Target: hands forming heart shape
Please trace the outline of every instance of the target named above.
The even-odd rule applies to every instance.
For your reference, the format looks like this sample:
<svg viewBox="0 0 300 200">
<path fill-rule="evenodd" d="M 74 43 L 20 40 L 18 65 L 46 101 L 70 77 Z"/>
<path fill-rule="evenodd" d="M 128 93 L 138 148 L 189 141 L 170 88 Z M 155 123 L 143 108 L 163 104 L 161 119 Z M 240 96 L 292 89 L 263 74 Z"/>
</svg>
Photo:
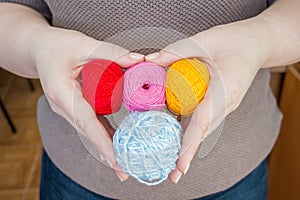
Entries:
<svg viewBox="0 0 300 200">
<path fill-rule="evenodd" d="M 252 32 L 250 26 L 257 27 L 257 22 L 247 22 L 249 28 L 245 29 L 244 24 L 239 22 L 213 28 L 169 45 L 160 51 L 146 56 L 136 53 L 131 53 L 122 47 L 112 44 L 98 41 L 78 32 L 49 27 L 40 29 L 36 32 L 40 39 L 33 42 L 33 56 L 41 83 L 52 110 L 63 117 L 94 144 L 100 155 L 115 169 L 118 176 L 123 182 L 129 176 L 122 172 L 116 161 L 111 138 L 114 131 L 107 120 L 103 116 L 98 119 L 90 105 L 83 98 L 80 85 L 77 80 L 84 63 L 94 59 L 104 59 L 114 61 L 124 68 L 143 61 L 153 62 L 161 66 L 169 66 L 176 61 L 186 58 L 198 58 L 207 63 L 210 72 L 211 78 L 207 94 L 194 112 L 192 118 L 182 119 L 185 131 L 182 142 L 182 146 L 178 160 L 176 169 L 169 174 L 169 179 L 173 182 L 177 183 L 182 174 L 187 173 L 189 166 L 197 151 L 200 144 L 224 119 L 227 115 L 238 107 L 251 84 L 258 70 L 266 61 L 269 51 L 261 43 L 261 37 L 255 35 L 260 33 L 254 27 Z M 50 53 L 51 57 L 45 56 Z"/>
<path fill-rule="evenodd" d="M 238 107 L 260 68 L 293 63 L 299 61 L 299 16 L 298 7 L 299 1 L 292 0 L 288 1 L 278 1 L 263 13 L 252 18 L 229 24 L 214 27 L 208 30 L 169 45 L 160 51 L 146 56 L 131 52 L 119 46 L 105 42 L 101 42 L 76 31 L 52 27 L 48 23 L 43 17 L 28 7 L 5 4 L 1 5 L 1 10 L 4 14 L 1 23 L 2 47 L 6 50 L 0 53 L 1 65 L 13 73 L 32 78 L 40 78 L 44 92 L 53 111 L 60 115 L 78 130 L 79 134 L 83 135 L 93 142 L 100 155 L 115 169 L 116 173 L 121 180 L 126 180 L 129 176 L 122 172 L 116 161 L 110 135 L 114 132 L 105 118 L 101 116 L 99 121 L 92 108 L 83 98 L 80 85 L 77 79 L 84 63 L 94 59 L 104 59 L 114 61 L 124 68 L 143 61 L 153 62 L 161 66 L 168 66 L 175 61 L 186 58 L 198 58 L 206 62 L 210 72 L 210 82 L 208 91 L 190 119 L 183 119 L 185 130 L 176 169 L 169 174 L 169 179 L 176 184 L 182 175 L 186 173 L 196 153 L 201 142 L 224 120 L 226 116 Z"/>
</svg>

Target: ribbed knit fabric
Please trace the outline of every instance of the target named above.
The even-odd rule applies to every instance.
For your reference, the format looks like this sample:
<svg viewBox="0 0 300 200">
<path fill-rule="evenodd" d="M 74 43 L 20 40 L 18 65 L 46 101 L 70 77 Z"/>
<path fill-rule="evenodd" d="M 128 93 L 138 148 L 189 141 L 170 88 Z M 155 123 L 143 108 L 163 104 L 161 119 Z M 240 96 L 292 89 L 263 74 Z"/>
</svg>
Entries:
<svg viewBox="0 0 300 200">
<path fill-rule="evenodd" d="M 260 70 L 239 107 L 233 112 L 227 116 L 223 127 L 221 126 L 208 137 L 202 144 L 199 153 L 192 162 L 189 172 L 183 176 L 177 185 L 166 181 L 161 184 L 149 187 L 140 183 L 133 178 L 121 183 L 111 169 L 98 162 L 86 149 L 75 130 L 64 119 L 52 112 L 45 98 L 40 98 L 38 112 L 39 127 L 44 146 L 51 159 L 64 173 L 83 186 L 99 194 L 118 199 L 188 199 L 200 197 L 226 189 L 239 181 L 254 169 L 269 153 L 277 137 L 280 125 L 281 115 L 277 107 L 276 102 L 269 87 L 269 70 Z M 111 42 L 122 46 L 128 49 L 143 53 L 153 52 L 177 40 L 187 37 L 214 26 L 253 17 L 266 9 L 267 1 L 257 0 L 141 0 L 88 0 L 84 1 L 74 0 L 45 0 L 46 4 L 36 0 L 20 0 L 15 2 L 26 4 L 41 12 L 45 17 L 52 18 L 52 25 L 63 28 L 77 30 L 97 39 Z M 114 119 L 122 119 L 123 111 L 116 115 Z M 47 12 L 47 4 L 51 13 Z"/>
</svg>

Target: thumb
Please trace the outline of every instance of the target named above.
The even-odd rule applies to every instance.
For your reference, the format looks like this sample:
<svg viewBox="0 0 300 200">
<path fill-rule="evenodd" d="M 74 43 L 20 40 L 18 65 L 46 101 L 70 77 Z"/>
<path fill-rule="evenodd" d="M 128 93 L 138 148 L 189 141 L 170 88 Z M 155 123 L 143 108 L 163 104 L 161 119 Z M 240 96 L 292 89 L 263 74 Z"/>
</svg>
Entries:
<svg viewBox="0 0 300 200">
<path fill-rule="evenodd" d="M 164 49 L 159 52 L 158 52 L 151 54 L 147 55 L 145 58 L 145 60 L 156 64 L 162 66 L 169 66 L 176 61 L 181 59 L 183 58 L 175 54 Z"/>
<path fill-rule="evenodd" d="M 214 130 L 221 124 L 226 115 L 225 110 L 225 94 L 221 77 L 217 68 L 212 64 L 209 69 L 210 69 L 210 80 L 209 87 L 203 99 L 194 112 L 186 129 L 183 136 L 182 144 L 177 163 L 176 169 L 169 174 L 169 179 L 174 182 L 178 182 L 181 174 L 186 174 L 191 162 L 195 155 L 198 151 L 200 143 Z"/>
<path fill-rule="evenodd" d="M 121 67 L 126 68 L 130 66 L 139 62 L 144 61 L 144 55 L 137 53 L 132 53 L 125 49 L 117 45 L 105 42 L 97 42 L 97 45 L 88 53 L 86 59 L 84 60 L 103 59 L 113 61 L 120 65 Z"/>
<path fill-rule="evenodd" d="M 205 57 L 206 53 L 199 43 L 195 41 L 191 36 L 190 38 L 186 38 L 178 41 L 169 45 L 160 51 L 152 54 L 147 55 L 145 58 L 146 61 L 152 62 L 162 66 L 169 66 L 173 63 L 179 60 L 186 58 Z"/>
<path fill-rule="evenodd" d="M 205 138 L 208 134 L 208 131 L 212 121 L 212 117 L 211 108 L 212 103 L 210 94 L 206 94 L 205 98 L 203 100 L 199 105 L 194 112 L 189 124 L 186 129 L 184 133 L 181 145 L 181 149 L 179 153 L 179 156 L 177 160 L 176 167 L 169 175 L 169 179 L 176 184 L 179 180 L 182 174 L 186 174 L 189 168 L 191 162 L 198 150 L 200 144 Z"/>
</svg>

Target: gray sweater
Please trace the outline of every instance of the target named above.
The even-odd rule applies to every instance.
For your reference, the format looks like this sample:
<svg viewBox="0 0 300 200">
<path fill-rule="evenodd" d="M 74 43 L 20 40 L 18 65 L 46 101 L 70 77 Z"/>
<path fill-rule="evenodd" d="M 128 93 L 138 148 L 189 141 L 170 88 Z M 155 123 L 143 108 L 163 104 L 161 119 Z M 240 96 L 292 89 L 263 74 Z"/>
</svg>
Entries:
<svg viewBox="0 0 300 200">
<path fill-rule="evenodd" d="M 260 70 L 239 107 L 226 117 L 223 124 L 218 127 L 202 144 L 191 165 L 189 172 L 183 176 L 177 185 L 166 181 L 161 184 L 149 187 L 140 183 L 132 178 L 124 182 L 120 182 L 112 170 L 97 160 L 98 156 L 89 145 L 89 141 L 82 141 L 73 127 L 61 117 L 52 112 L 45 97 L 40 98 L 38 109 L 38 121 L 43 144 L 52 161 L 69 177 L 83 186 L 99 194 L 118 199 L 188 199 L 200 197 L 224 190 L 235 184 L 253 170 L 270 152 L 277 137 L 280 126 L 281 114 L 277 107 L 276 102 L 269 87 L 269 70 Z M 83 1 L 75 0 L 20 0 L 15 2 L 27 5 L 37 10 L 46 17 L 53 26 L 77 30 L 97 39 L 117 44 L 130 50 L 147 54 L 158 50 L 175 41 L 192 35 L 217 25 L 224 24 L 255 16 L 267 8 L 267 1 L 257 0 L 123 0 L 87 0 Z M 121 112 L 110 118 L 115 126 L 125 113 Z"/>
</svg>

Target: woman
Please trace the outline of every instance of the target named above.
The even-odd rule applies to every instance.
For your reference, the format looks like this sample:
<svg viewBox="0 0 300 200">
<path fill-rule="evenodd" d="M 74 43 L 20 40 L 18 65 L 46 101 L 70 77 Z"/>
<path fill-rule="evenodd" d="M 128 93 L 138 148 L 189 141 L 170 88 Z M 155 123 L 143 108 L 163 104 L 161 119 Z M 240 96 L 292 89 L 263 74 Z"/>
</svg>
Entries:
<svg viewBox="0 0 300 200">
<path fill-rule="evenodd" d="M 45 150 L 43 157 L 40 199 L 103 199 L 107 198 L 128 199 L 265 199 L 267 191 L 267 157 L 276 139 L 279 129 L 281 117 L 268 85 L 269 73 L 265 68 L 292 63 L 300 60 L 299 0 L 277 0 L 271 7 L 267 8 L 268 3 L 260 0 L 201 1 L 154 1 L 121 1 L 85 1 L 21 0 L 0 4 L 0 36 L 1 40 L 0 66 L 18 75 L 40 79 L 46 97 L 40 98 L 38 112 L 40 130 Z M 212 73 L 210 87 L 210 92 L 196 110 L 184 134 L 181 150 L 176 169 L 169 174 L 170 180 L 156 186 L 149 187 L 139 183 L 121 171 L 116 161 L 109 133 L 97 119 L 93 111 L 82 97 L 79 85 L 76 80 L 81 69 L 81 64 L 91 59 L 102 59 L 113 60 L 125 68 L 144 60 L 167 66 L 177 60 L 191 57 L 208 58 Z M 91 141 L 104 160 L 112 166 L 114 170 L 104 165 L 95 158 L 100 156 L 86 149 L 78 135 L 83 135 Z M 203 150 L 197 153 L 200 143 Z"/>
</svg>

